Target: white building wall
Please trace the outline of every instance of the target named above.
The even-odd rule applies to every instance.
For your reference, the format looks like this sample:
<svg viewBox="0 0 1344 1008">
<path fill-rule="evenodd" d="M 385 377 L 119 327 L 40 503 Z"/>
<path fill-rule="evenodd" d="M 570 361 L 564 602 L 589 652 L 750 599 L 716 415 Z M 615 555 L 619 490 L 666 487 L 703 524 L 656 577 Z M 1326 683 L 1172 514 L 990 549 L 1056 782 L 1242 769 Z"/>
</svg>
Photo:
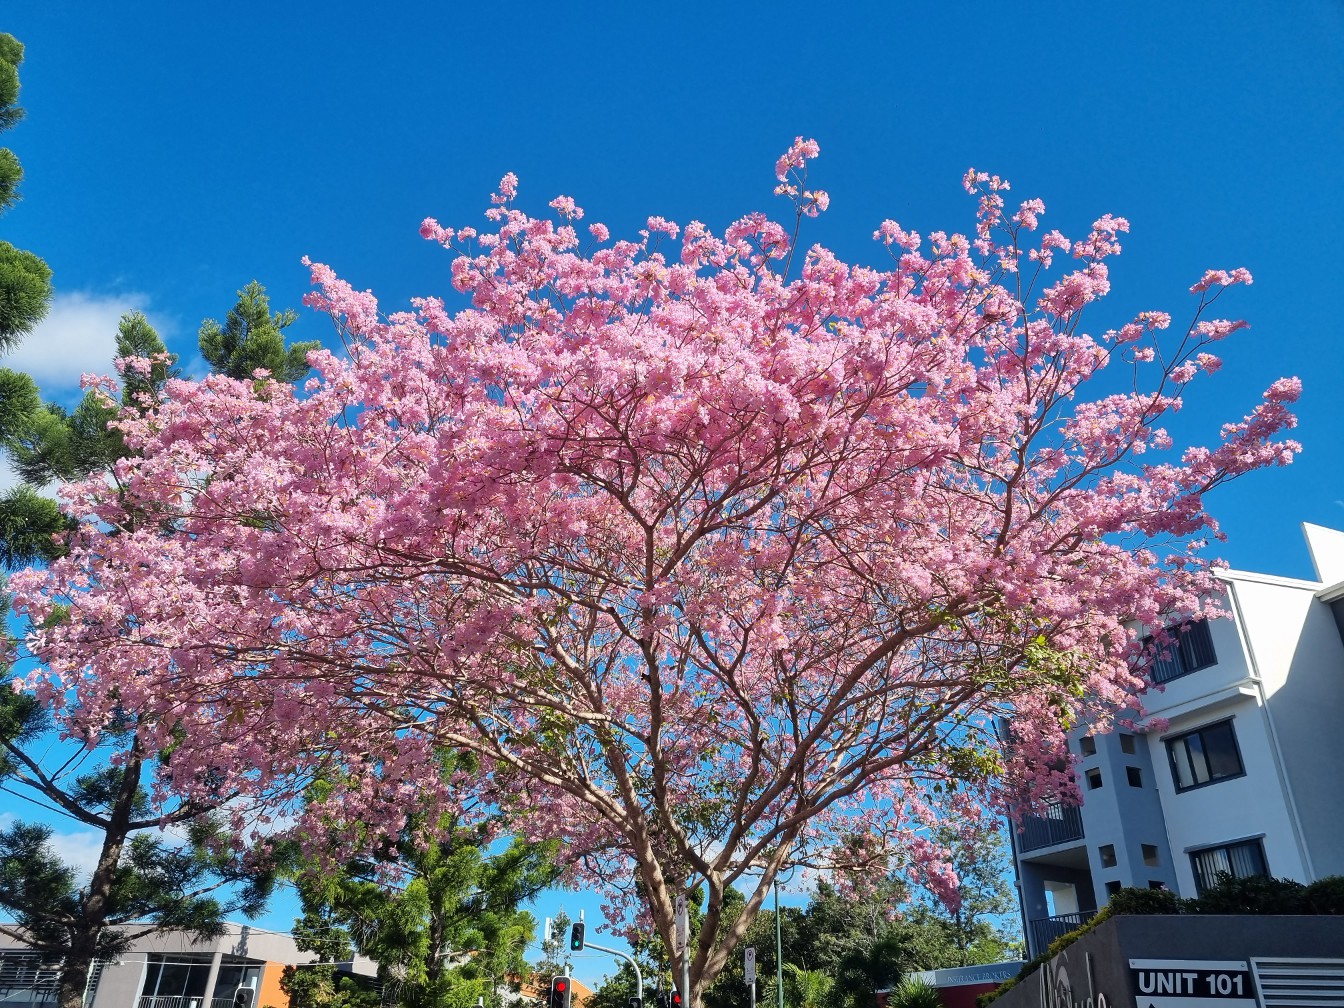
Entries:
<svg viewBox="0 0 1344 1008">
<path fill-rule="evenodd" d="M 1256 697 L 1234 692 L 1226 699 L 1172 719 L 1166 732 L 1148 735 L 1179 891 L 1188 897 L 1197 893 L 1189 851 L 1255 837 L 1262 839 L 1269 871 L 1277 877 L 1309 878 L 1300 850 L 1289 806 L 1281 787 L 1264 711 Z M 1165 741 L 1181 733 L 1230 718 L 1246 774 L 1177 793 Z"/>
<path fill-rule="evenodd" d="M 1261 682 L 1265 714 L 1305 863 L 1305 879 L 1344 873 L 1344 737 L 1344 639 L 1329 605 L 1319 598 L 1321 586 L 1232 573 L 1233 598 L 1247 643 L 1247 652 Z"/>
</svg>

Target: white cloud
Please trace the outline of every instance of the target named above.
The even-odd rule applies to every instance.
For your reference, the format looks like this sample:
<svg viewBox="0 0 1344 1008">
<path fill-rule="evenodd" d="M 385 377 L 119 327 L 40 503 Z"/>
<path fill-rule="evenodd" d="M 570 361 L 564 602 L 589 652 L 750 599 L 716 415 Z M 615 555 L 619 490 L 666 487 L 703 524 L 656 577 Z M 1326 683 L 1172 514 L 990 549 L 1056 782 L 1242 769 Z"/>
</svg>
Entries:
<svg viewBox="0 0 1344 1008">
<path fill-rule="evenodd" d="M 54 397 L 77 390 L 81 373 L 107 374 L 111 371 L 117 329 L 121 316 L 128 311 L 145 311 L 149 301 L 145 295 L 133 293 L 108 295 L 82 291 L 55 294 L 50 312 L 40 325 L 0 362 L 3 366 L 31 374 L 46 395 Z"/>
<path fill-rule="evenodd" d="M 82 830 L 65 833 L 57 830 L 52 833 L 49 842 L 59 858 L 74 869 L 79 883 L 84 883 L 91 877 L 101 850 L 103 835 L 95 832 Z M 10 812 L 0 812 L 0 829 L 6 828 L 20 819 Z"/>
<path fill-rule="evenodd" d="M 74 869 L 78 881 L 83 884 L 91 877 L 101 851 L 104 835 L 91 831 L 77 831 L 69 833 L 53 832 L 49 841 L 59 858 L 66 864 Z"/>
</svg>

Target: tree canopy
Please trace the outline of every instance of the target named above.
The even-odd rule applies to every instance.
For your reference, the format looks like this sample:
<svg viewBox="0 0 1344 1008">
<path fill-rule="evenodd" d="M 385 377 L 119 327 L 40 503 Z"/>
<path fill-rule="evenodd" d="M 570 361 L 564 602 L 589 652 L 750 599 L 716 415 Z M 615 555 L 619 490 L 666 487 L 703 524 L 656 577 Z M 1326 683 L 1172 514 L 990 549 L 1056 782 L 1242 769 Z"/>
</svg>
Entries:
<svg viewBox="0 0 1344 1008">
<path fill-rule="evenodd" d="M 1103 723 L 1145 688 L 1139 627 L 1213 613 L 1208 492 L 1246 471 L 1290 462 L 1296 379 L 1275 380 L 1247 416 L 1224 425 L 1215 446 L 1175 452 L 1162 422 L 1220 365 L 1210 348 L 1244 323 L 1211 317 L 1213 304 L 1250 273 L 1212 269 L 1194 284 L 1191 320 L 1168 335 L 1170 316 L 1152 310 L 1093 335 L 1085 330 L 1129 222 L 1106 214 L 1077 240 L 1039 229 L 1040 200 L 1007 209 L 1003 180 L 973 171 L 964 180 L 978 207 L 971 232 L 917 235 L 888 220 L 875 235 L 889 266 L 853 266 L 796 234 L 830 199 L 806 180 L 816 144 L 799 139 L 777 163 L 778 192 L 793 204 L 792 228 L 751 213 L 721 234 L 652 217 L 639 241 L 614 241 L 567 197 L 552 201 L 556 219 L 534 219 L 516 208 L 517 179 L 506 176 L 488 214 L 493 232 L 423 223 L 424 236 L 453 250 L 452 284 L 470 303 L 460 311 L 432 296 L 391 315 L 319 264 L 308 303 L 339 321 L 349 353 L 313 352 L 317 376 L 308 394 L 215 376 L 198 383 L 168 381 L 163 403 L 119 421 L 134 456 L 118 463 L 118 486 L 93 478 L 77 486 L 81 523 L 65 559 L 13 579 L 44 697 L 77 695 L 80 717 L 98 723 L 119 705 L 157 716 L 158 746 L 180 725 L 180 782 L 243 790 L 310 779 L 314 762 L 340 760 L 339 798 L 354 819 L 397 821 L 410 803 L 448 809 L 433 755 L 441 745 L 477 755 L 479 795 L 513 816 L 524 839 L 561 838 L 578 874 L 604 886 L 613 910 L 673 943 L 675 897 L 703 886 L 706 917 L 689 955 L 692 1005 L 724 967 L 781 870 L 799 864 L 869 876 L 906 868 L 955 904 L 958 880 L 932 829 L 949 816 L 971 827 L 998 792 L 1041 797 L 1072 787 L 1060 767 L 1065 729 L 1081 714 Z M 990 728 L 996 716 L 1013 718 L 1011 745 L 1001 746 Z M 78 617 L 49 625 L 58 605 Z"/>
<path fill-rule="evenodd" d="M 0 354 L 9 351 L 46 316 L 52 295 L 50 269 L 44 261 L 32 253 L 17 248 L 8 242 L 0 239 Z M 19 69 L 24 57 L 24 46 L 10 34 L 0 33 L 0 133 L 9 130 L 23 118 L 23 110 L 19 105 Z M 19 200 L 19 188 L 23 175 L 21 164 L 12 150 L 0 147 L 0 214 L 9 209 Z"/>
</svg>

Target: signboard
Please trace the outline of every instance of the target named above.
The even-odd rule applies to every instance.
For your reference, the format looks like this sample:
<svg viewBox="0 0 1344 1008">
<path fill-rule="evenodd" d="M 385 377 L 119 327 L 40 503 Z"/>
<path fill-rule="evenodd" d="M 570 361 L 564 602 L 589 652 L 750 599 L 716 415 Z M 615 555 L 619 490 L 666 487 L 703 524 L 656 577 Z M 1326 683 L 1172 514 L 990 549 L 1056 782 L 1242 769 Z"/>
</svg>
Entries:
<svg viewBox="0 0 1344 1008">
<path fill-rule="evenodd" d="M 756 951 L 755 947 L 746 947 L 744 957 L 745 982 L 750 985 L 756 981 Z"/>
<path fill-rule="evenodd" d="M 1258 1008 L 1250 965 L 1244 961 L 1129 959 L 1129 965 L 1134 989 L 1136 993 L 1136 1008 Z"/>
</svg>

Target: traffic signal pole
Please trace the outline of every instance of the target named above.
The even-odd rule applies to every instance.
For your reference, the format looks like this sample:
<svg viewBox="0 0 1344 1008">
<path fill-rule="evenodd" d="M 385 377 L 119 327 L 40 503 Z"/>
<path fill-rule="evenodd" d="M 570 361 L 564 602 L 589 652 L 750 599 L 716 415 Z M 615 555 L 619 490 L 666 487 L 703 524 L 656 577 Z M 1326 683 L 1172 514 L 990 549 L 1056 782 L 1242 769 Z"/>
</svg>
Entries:
<svg viewBox="0 0 1344 1008">
<path fill-rule="evenodd" d="M 640 1005 L 644 1004 L 644 977 L 640 976 L 640 964 L 634 960 L 634 956 L 628 956 L 623 952 L 619 952 L 615 949 L 607 949 L 605 945 L 598 945 L 583 938 L 583 921 L 578 921 L 570 932 L 570 952 L 580 952 L 584 949 L 596 949 L 600 952 L 604 952 L 609 956 L 615 956 L 620 960 L 624 960 L 630 964 L 630 969 L 634 969 L 634 991 Z"/>
</svg>

